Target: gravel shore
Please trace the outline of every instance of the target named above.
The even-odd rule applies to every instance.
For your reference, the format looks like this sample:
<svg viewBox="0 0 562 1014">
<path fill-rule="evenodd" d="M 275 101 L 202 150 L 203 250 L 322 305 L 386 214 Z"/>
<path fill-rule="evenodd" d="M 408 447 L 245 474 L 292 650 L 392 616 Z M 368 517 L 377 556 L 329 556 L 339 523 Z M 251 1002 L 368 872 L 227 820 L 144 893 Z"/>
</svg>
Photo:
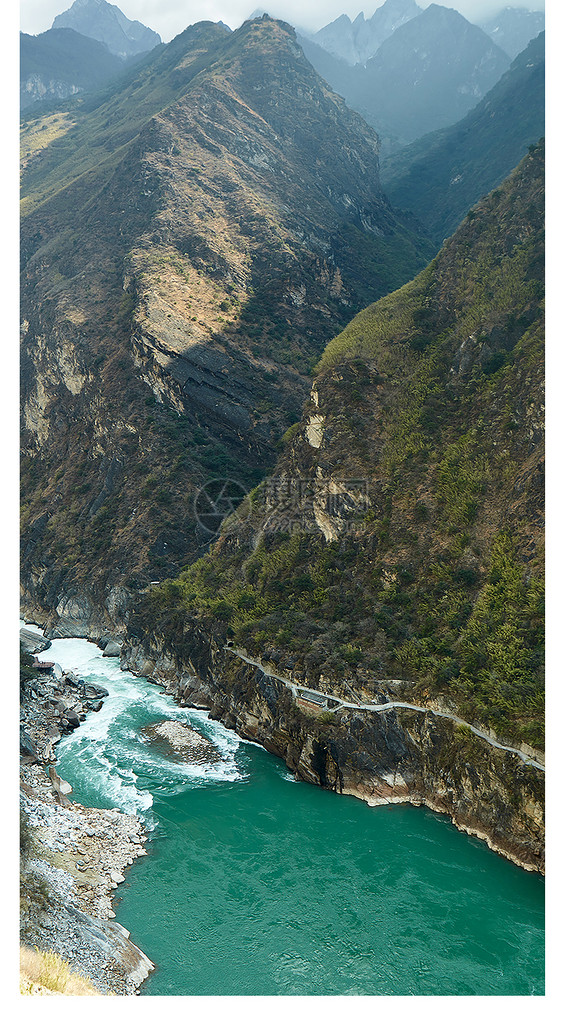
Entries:
<svg viewBox="0 0 562 1014">
<path fill-rule="evenodd" d="M 21 943 L 44 950 L 53 949 L 80 974 L 90 978 L 100 993 L 122 995 L 134 993 L 153 968 L 153 964 L 129 939 L 128 931 L 115 921 L 112 892 L 124 878 L 123 873 L 136 857 L 146 854 L 143 844 L 147 835 L 139 818 L 114 810 L 86 808 L 55 793 L 51 780 L 40 765 L 27 763 L 21 766 L 21 806 L 24 819 L 21 878 L 22 888 Z"/>
</svg>

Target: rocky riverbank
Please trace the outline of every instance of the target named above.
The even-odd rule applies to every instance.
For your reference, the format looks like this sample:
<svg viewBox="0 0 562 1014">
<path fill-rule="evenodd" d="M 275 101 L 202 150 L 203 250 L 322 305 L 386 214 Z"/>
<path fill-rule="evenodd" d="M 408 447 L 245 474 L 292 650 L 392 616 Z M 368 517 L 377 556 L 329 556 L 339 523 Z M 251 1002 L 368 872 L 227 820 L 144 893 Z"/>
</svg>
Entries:
<svg viewBox="0 0 562 1014">
<path fill-rule="evenodd" d="M 145 852 L 146 831 L 138 817 L 118 811 L 87 808 L 68 799 L 73 788 L 58 777 L 56 770 L 56 743 L 80 725 L 90 711 L 101 709 L 107 691 L 65 672 L 56 664 L 50 669 L 33 668 L 30 656 L 22 656 L 20 748 L 21 878 L 21 907 L 20 938 L 23 945 L 57 953 L 77 973 L 89 979 L 101 994 L 124 995 L 134 993 L 155 966 L 129 939 L 129 932 L 114 920 L 113 895 L 128 866 Z"/>
<path fill-rule="evenodd" d="M 22 849 L 21 887 L 21 943 L 44 950 L 53 950 L 69 963 L 74 971 L 89 978 L 100 993 L 121 995 L 133 993 L 155 966 L 129 939 L 128 931 L 114 920 L 113 891 L 124 879 L 124 871 L 139 856 L 144 854 L 145 831 L 138 818 L 118 811 L 87 808 L 67 800 L 59 803 L 51 781 L 38 764 L 23 766 L 21 776 Z"/>
<path fill-rule="evenodd" d="M 51 670 L 36 670 L 36 675 L 25 674 L 20 687 L 20 753 L 25 763 L 53 763 L 56 759 L 56 745 L 64 735 L 69 734 L 82 723 L 90 712 L 100 710 L 108 691 L 93 684 L 88 684 L 70 673 L 64 673 L 56 663 Z"/>
</svg>

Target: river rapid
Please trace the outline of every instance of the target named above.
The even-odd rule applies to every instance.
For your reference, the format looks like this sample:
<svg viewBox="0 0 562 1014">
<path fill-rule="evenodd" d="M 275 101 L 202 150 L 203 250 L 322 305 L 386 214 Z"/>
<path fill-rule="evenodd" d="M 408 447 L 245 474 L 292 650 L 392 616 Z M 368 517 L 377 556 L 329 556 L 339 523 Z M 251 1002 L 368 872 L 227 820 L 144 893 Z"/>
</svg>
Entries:
<svg viewBox="0 0 562 1014">
<path fill-rule="evenodd" d="M 540 995 L 544 993 L 544 881 L 491 852 L 483 843 L 454 829 L 448 818 L 408 805 L 369 807 L 353 797 L 343 797 L 294 780 L 282 762 L 209 718 L 206 712 L 181 708 L 146 680 L 120 671 L 118 659 L 105 659 L 97 646 L 82 639 L 59 639 L 42 656 L 109 690 L 101 709 L 57 745 L 57 772 L 73 786 L 73 798 L 86 806 L 116 807 L 141 816 L 149 830 L 148 855 L 135 862 L 118 892 L 117 917 L 157 968 L 141 988 L 142 995 Z M 201 765 L 179 762 L 142 731 L 148 724 L 179 719 L 204 735 L 219 751 L 215 758 Z"/>
</svg>

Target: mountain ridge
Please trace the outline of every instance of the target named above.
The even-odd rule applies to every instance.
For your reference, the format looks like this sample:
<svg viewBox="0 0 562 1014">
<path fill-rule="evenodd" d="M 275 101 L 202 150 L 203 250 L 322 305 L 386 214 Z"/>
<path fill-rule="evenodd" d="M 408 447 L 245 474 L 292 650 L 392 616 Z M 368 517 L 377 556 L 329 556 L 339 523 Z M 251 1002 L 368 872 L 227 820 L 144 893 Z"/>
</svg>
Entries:
<svg viewBox="0 0 562 1014">
<path fill-rule="evenodd" d="M 208 22 L 195 26 L 142 62 L 124 83 L 75 107 L 74 121 L 54 145 L 35 155 L 23 179 L 25 212 L 22 225 L 23 287 L 24 498 L 27 506 L 24 563 L 26 594 L 65 617 L 68 629 L 83 629 L 94 598 L 102 624 L 108 584 L 121 604 L 123 582 L 138 586 L 171 573 L 184 560 L 198 555 L 208 540 L 193 513 L 193 494 L 212 477 L 231 477 L 250 488 L 274 457 L 274 444 L 297 416 L 311 366 L 331 333 L 375 292 L 387 291 L 424 264 L 431 246 L 392 211 L 379 186 L 376 135 L 328 89 L 304 58 L 290 27 L 264 18 L 232 33 Z M 63 560 L 64 580 L 55 560 Z"/>
</svg>

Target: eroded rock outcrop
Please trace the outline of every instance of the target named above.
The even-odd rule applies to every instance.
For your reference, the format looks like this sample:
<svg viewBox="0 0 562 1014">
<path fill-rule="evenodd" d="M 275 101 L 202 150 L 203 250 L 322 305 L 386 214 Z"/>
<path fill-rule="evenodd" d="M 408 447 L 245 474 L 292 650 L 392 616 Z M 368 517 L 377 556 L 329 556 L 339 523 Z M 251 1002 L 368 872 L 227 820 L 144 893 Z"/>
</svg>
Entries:
<svg viewBox="0 0 562 1014">
<path fill-rule="evenodd" d="M 145 727 L 142 731 L 147 738 L 162 746 L 173 755 L 188 763 L 203 764 L 220 759 L 220 753 L 205 737 L 188 725 L 181 722 L 169 720 Z"/>
</svg>

